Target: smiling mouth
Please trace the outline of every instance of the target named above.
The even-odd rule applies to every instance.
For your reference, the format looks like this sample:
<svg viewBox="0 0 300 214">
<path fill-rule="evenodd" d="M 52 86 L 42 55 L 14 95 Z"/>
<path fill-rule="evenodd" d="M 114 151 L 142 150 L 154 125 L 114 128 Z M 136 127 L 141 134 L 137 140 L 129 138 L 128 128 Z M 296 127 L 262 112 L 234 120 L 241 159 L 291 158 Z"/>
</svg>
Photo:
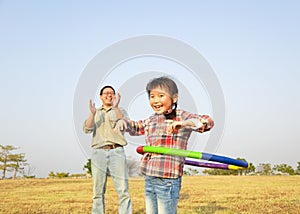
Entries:
<svg viewBox="0 0 300 214">
<path fill-rule="evenodd" d="M 153 107 L 155 111 L 159 111 L 163 109 L 161 108 L 164 106 L 160 105 L 157 105 L 153 106 Z"/>
</svg>

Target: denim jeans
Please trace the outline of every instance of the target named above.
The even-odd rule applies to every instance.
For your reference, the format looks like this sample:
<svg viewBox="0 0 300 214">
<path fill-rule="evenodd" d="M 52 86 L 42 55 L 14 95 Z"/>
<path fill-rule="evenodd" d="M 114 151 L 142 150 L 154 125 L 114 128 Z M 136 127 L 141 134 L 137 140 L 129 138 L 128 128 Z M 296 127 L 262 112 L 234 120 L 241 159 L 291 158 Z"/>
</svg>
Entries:
<svg viewBox="0 0 300 214">
<path fill-rule="evenodd" d="M 132 214 L 132 208 L 131 201 L 128 189 L 128 171 L 126 159 L 124 149 L 123 147 L 119 147 L 114 149 L 109 150 L 99 149 L 93 149 L 91 157 L 92 168 L 93 180 L 94 184 L 93 189 L 93 199 L 92 214 L 105 214 L 105 197 L 107 177 L 108 169 L 114 183 L 115 188 L 118 194 L 118 204 L 119 214 Z"/>
<path fill-rule="evenodd" d="M 145 186 L 146 208 L 146 213 L 149 214 L 176 214 L 178 201 L 181 187 L 181 181 L 182 181 L 181 177 L 173 179 L 146 176 L 145 179 Z"/>
</svg>

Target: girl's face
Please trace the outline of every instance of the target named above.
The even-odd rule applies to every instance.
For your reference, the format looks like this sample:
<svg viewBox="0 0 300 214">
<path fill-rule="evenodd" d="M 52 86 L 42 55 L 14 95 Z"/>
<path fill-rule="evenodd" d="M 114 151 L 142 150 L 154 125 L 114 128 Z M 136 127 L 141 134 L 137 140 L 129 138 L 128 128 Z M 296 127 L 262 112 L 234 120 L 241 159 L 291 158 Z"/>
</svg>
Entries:
<svg viewBox="0 0 300 214">
<path fill-rule="evenodd" d="M 162 114 L 167 112 L 168 110 L 172 108 L 173 101 L 176 102 L 177 96 L 177 95 L 172 98 L 166 91 L 160 88 L 156 88 L 150 91 L 149 99 L 150 105 L 154 111 L 158 114 Z"/>
</svg>

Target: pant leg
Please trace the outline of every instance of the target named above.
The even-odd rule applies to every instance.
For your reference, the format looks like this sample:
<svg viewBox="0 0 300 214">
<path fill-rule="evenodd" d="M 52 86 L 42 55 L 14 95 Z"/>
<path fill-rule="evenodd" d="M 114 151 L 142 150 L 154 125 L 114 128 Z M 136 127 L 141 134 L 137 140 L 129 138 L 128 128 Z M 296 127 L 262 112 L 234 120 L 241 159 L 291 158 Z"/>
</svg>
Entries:
<svg viewBox="0 0 300 214">
<path fill-rule="evenodd" d="M 105 212 L 105 196 L 106 188 L 107 176 L 107 172 L 108 154 L 106 150 L 98 149 L 93 149 L 92 151 L 91 160 L 91 164 L 93 180 L 94 185 L 93 186 L 93 197 L 92 214 L 104 214 Z"/>
<path fill-rule="evenodd" d="M 145 192 L 146 210 L 146 214 L 158 214 L 158 207 L 157 200 L 157 196 L 155 192 L 154 183 L 152 182 L 155 182 L 154 177 L 146 176 L 145 179 Z"/>
<path fill-rule="evenodd" d="M 175 179 L 171 179 L 152 177 L 146 176 L 146 183 L 148 183 L 148 189 L 146 187 L 146 211 L 150 211 L 146 213 L 172 214 L 175 214 L 177 211 L 177 207 L 181 186 L 181 177 Z M 156 208 L 157 209 L 151 212 L 150 213 L 151 205 L 154 209 Z M 151 184 L 149 185 L 149 181 L 151 181 Z M 152 190 L 150 188 L 149 190 L 149 186 L 151 186 Z M 149 194 L 149 191 L 153 192 Z"/>
<path fill-rule="evenodd" d="M 162 178 L 164 179 L 159 179 L 156 185 L 156 190 L 158 205 L 158 212 L 161 214 L 176 214 L 177 212 L 177 207 L 180 193 L 181 185 L 181 177 L 173 179 L 168 179 Z"/>
<path fill-rule="evenodd" d="M 108 165 L 115 187 L 115 188 L 118 194 L 119 202 L 119 214 L 131 214 L 132 212 L 132 208 L 130 196 L 129 192 L 128 177 L 128 171 L 125 153 L 123 147 L 118 147 L 118 148 L 110 150 L 109 161 L 109 165 Z"/>
</svg>

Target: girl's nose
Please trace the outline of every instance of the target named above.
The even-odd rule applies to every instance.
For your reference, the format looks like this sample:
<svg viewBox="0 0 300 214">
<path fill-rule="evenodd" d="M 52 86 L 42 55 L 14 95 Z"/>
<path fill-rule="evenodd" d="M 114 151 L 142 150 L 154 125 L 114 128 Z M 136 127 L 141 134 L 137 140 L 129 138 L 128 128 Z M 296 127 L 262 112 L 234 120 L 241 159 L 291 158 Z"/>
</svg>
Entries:
<svg viewBox="0 0 300 214">
<path fill-rule="evenodd" d="M 154 99 L 154 103 L 158 103 L 159 101 L 159 97 L 155 96 Z"/>
</svg>

